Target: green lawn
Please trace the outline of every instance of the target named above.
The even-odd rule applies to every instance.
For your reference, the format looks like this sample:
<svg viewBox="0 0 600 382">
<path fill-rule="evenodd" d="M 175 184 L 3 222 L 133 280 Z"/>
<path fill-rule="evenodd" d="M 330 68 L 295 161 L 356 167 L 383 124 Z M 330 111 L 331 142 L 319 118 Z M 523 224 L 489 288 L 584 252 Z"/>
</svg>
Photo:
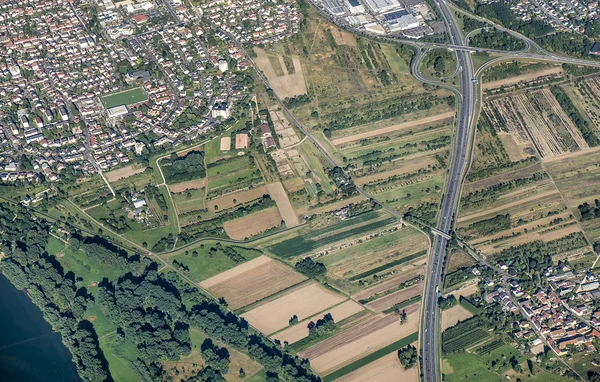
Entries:
<svg viewBox="0 0 600 382">
<path fill-rule="evenodd" d="M 490 372 L 485 364 L 475 355 L 468 353 L 460 353 L 456 354 L 450 354 L 444 357 L 442 371 L 444 373 L 446 382 L 465 381 L 465 380 L 472 381 L 504 381 L 505 379 L 494 373 Z M 451 370 L 447 366 L 451 366 Z"/>
<path fill-rule="evenodd" d="M 209 190 L 213 190 L 229 185 L 233 185 L 237 186 L 242 187 L 242 185 L 252 180 L 255 180 L 250 183 L 258 183 L 262 179 L 260 175 L 256 176 L 254 174 L 257 168 L 245 168 L 247 169 L 242 169 L 235 172 L 225 173 L 227 175 L 209 178 Z"/>
<path fill-rule="evenodd" d="M 62 251 L 66 248 L 66 244 L 60 240 L 56 238 L 51 236 L 48 241 L 47 245 L 46 246 L 46 251 L 50 254 L 54 255 L 57 254 Z"/>
<path fill-rule="evenodd" d="M 212 252 L 209 250 L 216 245 L 216 241 L 203 241 L 202 244 L 183 249 L 164 257 L 167 262 L 172 263 L 174 259 L 189 269 L 186 273 L 193 281 L 198 282 L 204 280 L 238 265 L 221 251 Z M 261 255 L 261 253 L 257 251 L 239 247 L 235 247 L 235 251 L 242 255 L 246 261 L 253 259 Z M 195 250 L 197 252 L 197 256 L 192 255 Z M 228 245 L 226 243 L 222 243 L 224 247 Z M 189 251 L 186 256 L 185 251 Z"/>
<path fill-rule="evenodd" d="M 207 173 L 208 177 L 213 177 L 226 175 L 239 170 L 247 168 L 254 165 L 250 160 L 248 156 L 243 156 L 232 159 L 224 160 L 213 166 L 207 168 Z"/>
<path fill-rule="evenodd" d="M 110 108 L 122 105 L 130 105 L 140 103 L 145 101 L 148 99 L 146 95 L 142 89 L 138 87 L 119 92 L 106 95 L 102 97 L 103 102 L 107 108 Z"/>
<path fill-rule="evenodd" d="M 204 199 L 205 193 L 205 189 L 204 188 L 200 189 L 191 189 L 184 192 L 176 193 L 172 195 L 175 204 L 180 215 L 185 213 L 185 212 L 198 210 L 206 208 Z"/>
</svg>

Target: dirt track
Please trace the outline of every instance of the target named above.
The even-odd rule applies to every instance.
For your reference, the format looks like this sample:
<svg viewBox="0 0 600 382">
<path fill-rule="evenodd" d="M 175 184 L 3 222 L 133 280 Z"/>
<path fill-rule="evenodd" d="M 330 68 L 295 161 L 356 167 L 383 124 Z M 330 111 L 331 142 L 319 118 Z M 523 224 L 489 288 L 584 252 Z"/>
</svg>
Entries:
<svg viewBox="0 0 600 382">
<path fill-rule="evenodd" d="M 449 111 L 438 115 L 420 119 L 395 125 L 384 128 L 353 135 L 332 140 L 331 143 L 336 146 L 347 143 L 376 136 L 382 135 L 401 130 L 425 124 L 428 124 L 454 117 L 455 113 L 454 111 Z"/>
</svg>

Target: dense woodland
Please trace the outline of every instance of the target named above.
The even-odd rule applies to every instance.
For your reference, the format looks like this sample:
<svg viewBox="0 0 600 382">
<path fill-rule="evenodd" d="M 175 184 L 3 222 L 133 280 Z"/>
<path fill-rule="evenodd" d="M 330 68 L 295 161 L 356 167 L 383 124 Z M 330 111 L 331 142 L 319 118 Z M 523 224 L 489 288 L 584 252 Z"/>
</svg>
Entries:
<svg viewBox="0 0 600 382">
<path fill-rule="evenodd" d="M 204 165 L 204 152 L 198 151 L 192 151 L 183 157 L 179 157 L 174 152 L 168 159 L 164 159 L 161 163 L 163 174 L 167 183 L 176 183 L 189 180 L 204 178 L 206 175 L 206 171 Z"/>
<path fill-rule="evenodd" d="M 133 368 L 141 380 L 151 381 L 167 379 L 161 360 L 175 360 L 190 353 L 191 347 L 189 332 L 190 327 L 198 328 L 213 340 L 204 343 L 201 350 L 209 365 L 190 380 L 196 381 L 223 380 L 222 373 L 228 369 L 228 354 L 215 343 L 220 342 L 245 353 L 264 366 L 271 377 L 287 381 L 315 381 L 319 380 L 310 370 L 307 363 L 298 359 L 250 328 L 246 321 L 226 311 L 224 307 L 201 293 L 196 287 L 187 283 L 174 272 L 159 273 L 157 263 L 145 257 L 129 254 L 111 245 L 102 239 L 76 236 L 71 239 L 71 244 L 102 263 L 123 271 L 117 280 L 103 279 L 98 286 L 97 298 L 90 294 L 78 281 L 78 275 L 65 271 L 59 262 L 45 250 L 53 226 L 43 219 L 33 219 L 30 211 L 19 205 L 0 204 L 0 229 L 3 233 L 0 249 L 8 256 L 0 263 L 0 270 L 18 289 L 26 290 L 31 299 L 42 311 L 46 320 L 62 335 L 63 341 L 70 351 L 82 379 L 96 381 L 111 380 L 107 362 L 99 344 L 93 324 L 83 318 L 87 307 L 94 305 L 117 326 L 116 345 L 128 343 L 135 349 Z"/>
</svg>

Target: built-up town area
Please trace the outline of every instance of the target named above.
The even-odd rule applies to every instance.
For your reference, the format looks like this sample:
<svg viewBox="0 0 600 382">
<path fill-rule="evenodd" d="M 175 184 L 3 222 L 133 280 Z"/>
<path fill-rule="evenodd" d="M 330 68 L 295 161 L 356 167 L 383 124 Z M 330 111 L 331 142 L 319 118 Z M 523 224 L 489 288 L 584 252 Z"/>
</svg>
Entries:
<svg viewBox="0 0 600 382">
<path fill-rule="evenodd" d="M 149 143 L 156 148 L 195 139 L 231 116 L 235 105 L 245 98 L 252 80 L 245 72 L 249 65 L 238 45 L 227 37 L 229 33 L 240 42 L 262 43 L 276 41 L 297 30 L 298 13 L 293 5 L 266 5 L 261 2 L 233 1 L 222 7 L 219 1 L 204 3 L 202 8 L 194 11 L 179 0 L 165 1 L 99 0 L 95 3 L 56 0 L 37 2 L 15 0 L 0 3 L 0 54 L 2 58 L 0 88 L 0 126 L 2 131 L 1 178 L 3 182 L 30 181 L 58 181 L 67 174 L 90 174 L 115 167 L 147 152 Z M 222 30 L 217 33 L 197 22 L 202 12 Z"/>
</svg>

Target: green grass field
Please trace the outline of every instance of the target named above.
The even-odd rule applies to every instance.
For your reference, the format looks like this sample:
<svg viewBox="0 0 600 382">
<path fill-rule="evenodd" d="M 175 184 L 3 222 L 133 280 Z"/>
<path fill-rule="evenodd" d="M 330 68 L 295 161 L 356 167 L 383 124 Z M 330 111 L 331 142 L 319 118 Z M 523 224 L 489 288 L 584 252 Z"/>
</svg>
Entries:
<svg viewBox="0 0 600 382">
<path fill-rule="evenodd" d="M 142 89 L 138 87 L 134 88 L 123 91 L 102 96 L 102 100 L 106 108 L 110 108 L 122 105 L 130 105 L 140 103 L 145 101 L 148 99 L 146 95 Z"/>
<path fill-rule="evenodd" d="M 234 267 L 238 264 L 228 257 L 221 251 L 211 252 L 211 248 L 213 248 L 217 242 L 215 241 L 203 241 L 202 244 L 187 248 L 184 250 L 179 250 L 173 254 L 163 257 L 171 264 L 174 260 L 182 264 L 189 269 L 186 273 L 193 281 L 198 282 L 206 279 Z M 239 247 L 235 247 L 235 251 L 239 253 L 247 261 L 256 258 L 262 254 L 258 251 Z M 195 251 L 197 252 L 197 257 L 192 253 Z M 226 243 L 222 243 L 224 247 L 228 245 Z M 187 255 L 184 253 L 188 251 Z"/>
</svg>

